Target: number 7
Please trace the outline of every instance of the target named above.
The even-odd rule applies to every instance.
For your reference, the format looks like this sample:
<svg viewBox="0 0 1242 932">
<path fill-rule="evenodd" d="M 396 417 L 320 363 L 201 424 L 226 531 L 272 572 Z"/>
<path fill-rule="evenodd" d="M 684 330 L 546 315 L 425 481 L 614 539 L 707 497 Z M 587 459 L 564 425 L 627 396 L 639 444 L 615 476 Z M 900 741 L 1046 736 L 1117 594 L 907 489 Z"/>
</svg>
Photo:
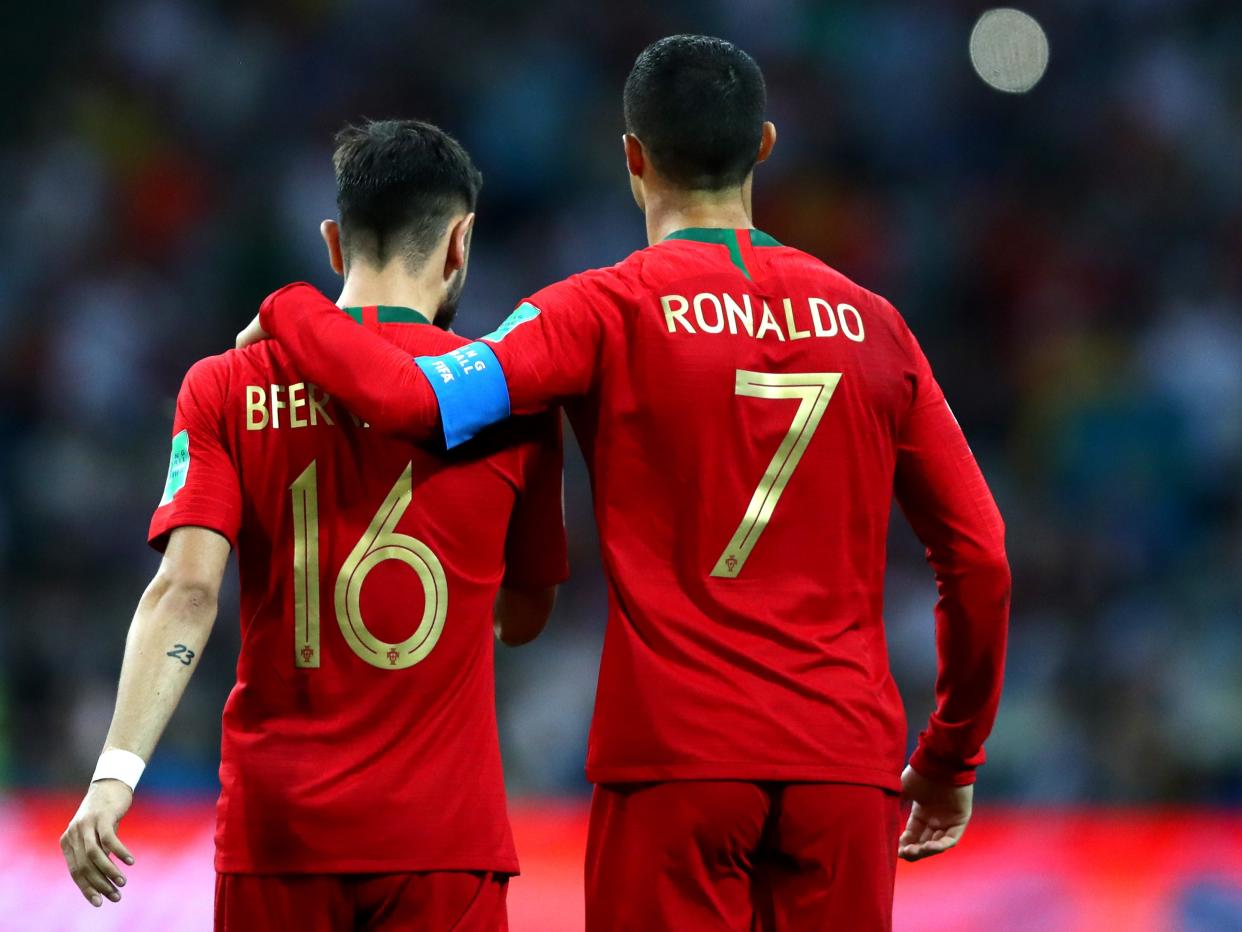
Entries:
<svg viewBox="0 0 1242 932">
<path fill-rule="evenodd" d="M 778 447 L 750 501 L 742 520 L 711 572 L 711 577 L 736 578 L 741 571 L 758 539 L 765 529 L 782 494 L 816 430 L 841 378 L 842 373 L 799 373 L 779 374 L 736 370 L 735 395 L 767 399 L 798 399 L 800 403 L 788 431 Z"/>
</svg>

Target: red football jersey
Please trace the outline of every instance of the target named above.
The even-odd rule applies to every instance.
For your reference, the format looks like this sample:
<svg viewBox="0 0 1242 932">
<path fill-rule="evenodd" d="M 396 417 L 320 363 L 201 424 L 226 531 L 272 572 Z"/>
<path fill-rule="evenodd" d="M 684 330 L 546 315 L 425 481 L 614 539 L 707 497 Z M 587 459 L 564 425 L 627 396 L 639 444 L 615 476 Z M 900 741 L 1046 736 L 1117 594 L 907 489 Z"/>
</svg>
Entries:
<svg viewBox="0 0 1242 932">
<path fill-rule="evenodd" d="M 548 586 L 564 580 L 567 571 L 562 513 L 559 420 L 554 414 L 516 421 L 457 450 L 436 455 L 368 427 L 322 389 L 306 381 L 276 342 L 201 360 L 189 371 L 178 398 L 168 487 L 150 525 L 151 543 L 160 548 L 176 526 L 200 525 L 225 535 L 239 555 L 242 640 L 235 685 L 224 708 L 216 868 L 222 872 L 266 873 L 467 870 L 516 873 L 517 863 L 507 819 L 495 713 L 493 675 L 493 604 L 499 585 Z M 434 328 L 409 309 L 374 307 L 349 312 L 393 345 L 452 349 L 467 341 Z"/>
<path fill-rule="evenodd" d="M 844 781 L 897 789 L 906 745 L 903 707 L 889 670 L 882 613 L 886 534 L 894 493 L 923 542 L 937 575 L 938 707 L 912 761 L 928 777 L 971 782 L 1000 697 L 1010 584 L 1000 514 L 916 340 L 892 306 L 814 258 L 755 230 L 683 230 L 611 267 L 577 275 L 539 291 L 473 350 L 470 364 L 453 357 L 411 362 L 365 335 L 322 330 L 325 300 L 303 287 L 279 292 L 265 304 L 263 321 L 299 362 L 384 426 L 416 434 L 434 427 L 439 410 L 446 435 L 469 434 L 460 424 L 479 419 L 460 399 L 495 395 L 497 360 L 515 414 L 564 403 L 590 468 L 610 606 L 586 770 L 595 782 L 697 779 Z"/>
</svg>

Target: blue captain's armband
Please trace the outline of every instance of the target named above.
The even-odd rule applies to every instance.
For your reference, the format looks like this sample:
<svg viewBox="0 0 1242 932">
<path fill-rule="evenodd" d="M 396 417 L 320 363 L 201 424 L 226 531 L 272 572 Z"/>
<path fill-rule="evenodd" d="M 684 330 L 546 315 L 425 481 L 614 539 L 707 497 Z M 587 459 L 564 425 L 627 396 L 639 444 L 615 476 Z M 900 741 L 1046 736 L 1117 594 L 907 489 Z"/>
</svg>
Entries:
<svg viewBox="0 0 1242 932">
<path fill-rule="evenodd" d="M 446 447 L 451 449 L 469 440 L 486 427 L 508 417 L 510 413 L 510 398 L 503 371 L 492 348 L 481 342 L 476 341 L 444 355 L 414 357 L 414 361 L 427 377 L 438 400 Z"/>
</svg>

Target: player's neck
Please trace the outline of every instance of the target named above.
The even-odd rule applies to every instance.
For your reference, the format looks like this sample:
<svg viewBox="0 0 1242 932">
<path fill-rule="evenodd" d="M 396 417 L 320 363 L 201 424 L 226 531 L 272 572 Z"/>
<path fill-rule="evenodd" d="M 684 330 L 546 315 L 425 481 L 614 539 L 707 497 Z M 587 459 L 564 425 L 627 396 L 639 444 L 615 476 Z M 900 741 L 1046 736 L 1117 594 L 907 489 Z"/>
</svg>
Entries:
<svg viewBox="0 0 1242 932">
<path fill-rule="evenodd" d="M 679 230 L 701 228 L 739 229 L 752 227 L 752 223 L 748 189 L 735 189 L 725 192 L 646 192 L 646 224 L 649 244 L 655 245 Z"/>
<path fill-rule="evenodd" d="M 351 268 L 344 281 L 341 293 L 336 303 L 340 307 L 390 306 L 411 308 L 418 311 L 428 318 L 432 318 L 442 298 L 441 289 L 411 274 L 396 262 L 383 269 L 361 267 Z"/>
</svg>

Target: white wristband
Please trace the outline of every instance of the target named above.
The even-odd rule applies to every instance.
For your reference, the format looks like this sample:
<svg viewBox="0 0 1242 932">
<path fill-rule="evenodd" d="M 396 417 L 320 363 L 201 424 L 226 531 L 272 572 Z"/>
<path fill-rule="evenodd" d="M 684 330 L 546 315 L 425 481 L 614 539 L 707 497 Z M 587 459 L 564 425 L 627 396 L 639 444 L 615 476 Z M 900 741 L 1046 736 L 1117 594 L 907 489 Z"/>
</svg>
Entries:
<svg viewBox="0 0 1242 932">
<path fill-rule="evenodd" d="M 133 791 L 139 782 L 146 765 L 142 758 L 131 752 L 117 748 L 106 748 L 99 757 L 91 782 L 106 779 L 116 779 L 126 784 Z"/>
</svg>

